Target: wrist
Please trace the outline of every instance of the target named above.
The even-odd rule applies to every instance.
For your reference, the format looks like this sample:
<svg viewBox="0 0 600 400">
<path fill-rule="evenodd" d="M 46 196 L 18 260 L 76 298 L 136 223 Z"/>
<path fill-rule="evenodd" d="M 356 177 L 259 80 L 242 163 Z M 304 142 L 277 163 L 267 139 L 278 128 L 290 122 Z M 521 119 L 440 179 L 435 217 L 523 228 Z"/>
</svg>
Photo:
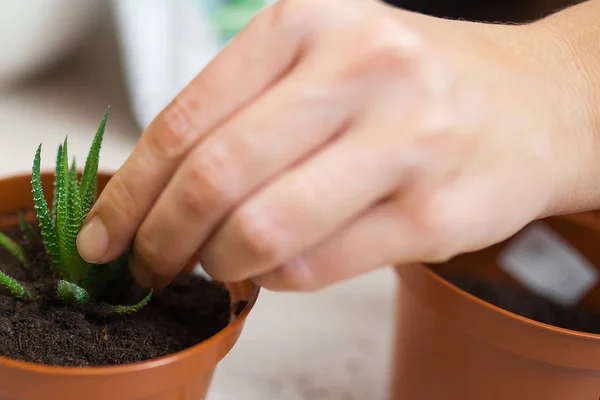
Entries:
<svg viewBox="0 0 600 400">
<path fill-rule="evenodd" d="M 596 5 L 595 15 L 589 15 L 589 10 L 578 10 L 576 6 L 536 22 L 522 27 L 524 35 L 528 35 L 534 42 L 532 49 L 539 69 L 550 88 L 550 113 L 546 117 L 550 122 L 548 133 L 558 168 L 552 186 L 552 195 L 543 216 L 574 213 L 600 208 L 600 60 L 595 49 L 600 40 L 600 30 L 596 22 L 600 15 L 600 1 L 593 1 Z M 588 16 L 593 17 L 586 26 Z"/>
<path fill-rule="evenodd" d="M 531 199 L 539 205 L 533 218 L 542 218 L 553 215 L 566 214 L 600 208 L 600 162 L 600 147 L 596 145 L 598 134 L 598 119 L 595 112 L 598 102 L 595 90 L 586 67 L 582 68 L 581 50 L 562 31 L 565 27 L 561 22 L 548 18 L 524 25 L 488 25 L 478 26 L 493 41 L 494 53 L 502 52 L 506 55 L 502 60 L 509 73 L 504 85 L 511 94 L 513 106 L 508 107 L 509 111 L 498 120 L 508 124 L 501 129 L 523 133 L 514 138 L 516 152 L 520 146 L 525 146 L 523 163 L 520 167 L 533 190 L 537 192 Z"/>
</svg>

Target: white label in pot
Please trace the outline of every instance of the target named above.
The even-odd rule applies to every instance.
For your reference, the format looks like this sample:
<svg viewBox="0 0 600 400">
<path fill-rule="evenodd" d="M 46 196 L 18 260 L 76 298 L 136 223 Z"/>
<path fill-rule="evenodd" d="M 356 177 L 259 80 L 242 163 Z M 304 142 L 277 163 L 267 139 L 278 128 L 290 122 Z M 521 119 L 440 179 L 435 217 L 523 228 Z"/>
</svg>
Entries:
<svg viewBox="0 0 600 400">
<path fill-rule="evenodd" d="M 585 294 L 595 286 L 598 280 L 598 272 L 592 264 L 572 246 L 551 228 L 542 222 L 535 222 L 526 228 L 511 241 L 505 250 L 501 253 L 498 261 L 501 268 L 530 290 L 538 294 L 565 306 L 572 306 L 577 304 Z"/>
</svg>

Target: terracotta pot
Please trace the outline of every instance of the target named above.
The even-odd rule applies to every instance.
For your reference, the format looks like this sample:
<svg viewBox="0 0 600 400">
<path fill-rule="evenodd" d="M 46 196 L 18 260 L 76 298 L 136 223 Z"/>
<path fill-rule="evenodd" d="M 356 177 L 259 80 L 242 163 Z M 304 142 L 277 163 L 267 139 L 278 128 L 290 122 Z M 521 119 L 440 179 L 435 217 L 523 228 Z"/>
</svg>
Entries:
<svg viewBox="0 0 600 400">
<path fill-rule="evenodd" d="M 514 279 L 497 266 L 498 255 L 511 243 L 511 239 L 485 250 L 459 256 L 446 263 L 438 265 L 413 265 L 397 267 L 398 283 L 394 366 L 391 385 L 391 400 L 481 400 L 486 399 L 539 400 L 598 400 L 600 393 L 600 335 L 582 333 L 545 325 L 500 309 L 470 295 L 444 280 L 436 272 L 457 272 L 490 280 L 517 283 Z M 600 265 L 600 227 L 597 213 L 548 219 L 544 221 L 597 269 Z M 580 302 L 596 310 L 600 311 L 600 287 L 596 284 Z"/>
<path fill-rule="evenodd" d="M 75 399 L 98 400 L 114 399 L 125 400 L 201 400 L 205 398 L 217 363 L 228 353 L 236 342 L 242 330 L 245 320 L 256 301 L 260 289 L 250 282 L 235 283 L 226 285 L 230 292 L 232 308 L 232 319 L 229 325 L 217 334 L 202 343 L 180 352 L 167 356 L 148 361 L 118 366 L 87 368 L 56 367 L 33 364 L 0 357 L 0 400 L 24 399 L 29 400 L 60 400 Z M 0 228 L 14 226 L 18 221 L 14 211 L 21 209 L 33 210 L 25 215 L 30 219 L 35 219 L 29 174 L 0 180 Z M 45 195 L 49 200 L 52 192 L 52 174 L 47 173 L 42 176 Z M 99 174 L 99 185 L 102 189 L 110 178 L 110 174 Z"/>
</svg>

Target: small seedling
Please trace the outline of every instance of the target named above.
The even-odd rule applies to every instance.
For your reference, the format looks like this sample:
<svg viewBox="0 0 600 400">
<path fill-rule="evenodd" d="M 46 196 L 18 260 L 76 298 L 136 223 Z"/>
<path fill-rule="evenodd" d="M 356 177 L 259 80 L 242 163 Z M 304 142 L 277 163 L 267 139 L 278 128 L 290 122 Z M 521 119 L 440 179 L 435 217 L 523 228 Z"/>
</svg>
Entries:
<svg viewBox="0 0 600 400">
<path fill-rule="evenodd" d="M 97 178 L 100 150 L 109 111 L 107 108 L 94 138 L 80 180 L 78 175 L 74 158 L 69 168 L 68 159 L 68 142 L 66 137 L 57 152 L 52 209 L 49 208 L 43 192 L 40 167 L 41 159 L 41 143 L 36 151 L 33 164 L 31 184 L 35 209 L 44 245 L 58 279 L 56 286 L 58 298 L 65 303 L 83 305 L 98 301 L 99 296 L 125 276 L 128 271 L 128 250 L 111 263 L 100 265 L 88 263 L 80 256 L 76 246 L 76 239 L 86 217 L 95 202 L 97 193 Z M 4 286 L 13 295 L 22 299 L 36 299 L 35 295 L 21 283 L 0 271 L 0 285 Z M 17 243 L 0 232 L 0 246 L 6 249 L 18 259 L 21 264 L 27 265 L 24 251 Z M 152 290 L 136 305 L 109 306 L 110 312 L 117 314 L 130 314 L 138 311 L 148 303 L 152 295 Z M 20 224 L 25 242 L 30 242 L 34 234 L 34 230 L 21 215 Z"/>
</svg>

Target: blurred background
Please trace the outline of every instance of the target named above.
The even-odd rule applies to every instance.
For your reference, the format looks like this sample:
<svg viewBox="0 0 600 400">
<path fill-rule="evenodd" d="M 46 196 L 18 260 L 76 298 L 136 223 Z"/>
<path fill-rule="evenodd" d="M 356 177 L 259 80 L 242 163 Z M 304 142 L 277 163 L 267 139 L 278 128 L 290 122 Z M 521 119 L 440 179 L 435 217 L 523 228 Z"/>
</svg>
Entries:
<svg viewBox="0 0 600 400">
<path fill-rule="evenodd" d="M 50 169 L 54 162 L 54 149 L 68 134 L 70 150 L 80 161 L 85 155 L 107 103 L 112 107 L 100 162 L 102 170 L 114 171 L 126 160 L 142 130 L 162 107 L 217 54 L 220 49 L 262 8 L 274 1 L 265 0 L 22 0 L 3 2 L 0 20 L 0 175 L 29 172 L 36 147 L 41 141 L 50 151 L 42 152 L 42 165 Z M 395 279 L 391 269 L 382 269 L 315 294 L 288 294 L 263 292 L 238 344 L 217 370 L 209 400 L 241 399 L 332 400 L 385 399 L 392 328 L 391 316 Z M 498 1 L 442 0 L 389 0 L 392 4 L 443 17 L 485 20 L 521 20 L 534 18 L 567 2 L 563 0 Z"/>
<path fill-rule="evenodd" d="M 45 168 L 53 168 L 55 147 L 68 135 L 70 151 L 80 160 L 84 159 L 105 107 L 110 103 L 111 111 L 100 161 L 102 170 L 114 171 L 125 161 L 146 124 L 227 42 L 244 23 L 267 2 L 234 0 L 227 2 L 174 0 L 118 0 L 113 3 L 105 0 L 21 0 L 3 2 L 0 20 L 0 174 L 29 173 L 36 148 L 43 141 L 42 163 Z M 304 295 L 263 292 L 237 345 L 218 367 L 209 400 L 384 399 L 389 356 L 394 275 L 390 270 L 384 269 L 375 273 L 315 294 Z"/>
</svg>

